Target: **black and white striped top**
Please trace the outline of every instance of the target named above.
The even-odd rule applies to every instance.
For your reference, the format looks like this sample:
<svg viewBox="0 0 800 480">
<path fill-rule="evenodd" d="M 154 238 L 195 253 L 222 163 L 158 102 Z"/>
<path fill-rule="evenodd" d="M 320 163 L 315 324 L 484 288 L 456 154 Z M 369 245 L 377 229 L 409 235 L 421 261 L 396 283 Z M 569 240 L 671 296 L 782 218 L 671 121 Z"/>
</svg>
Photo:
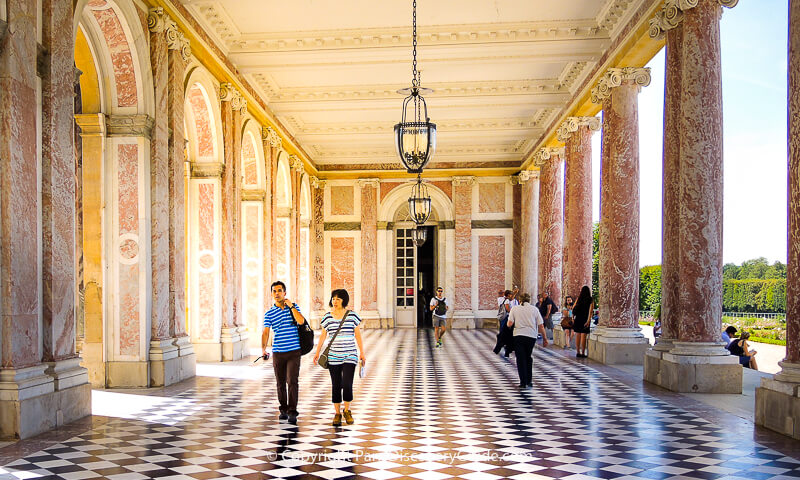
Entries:
<svg viewBox="0 0 800 480">
<path fill-rule="evenodd" d="M 360 317 L 354 312 L 350 310 L 345 319 L 343 325 L 330 349 L 328 356 L 329 364 L 336 365 L 345 363 L 358 364 L 358 352 L 355 337 L 355 327 L 361 323 Z M 324 316 L 321 321 L 321 325 L 327 332 L 329 342 L 338 329 L 340 324 L 340 320 L 335 319 L 329 311 Z"/>
</svg>

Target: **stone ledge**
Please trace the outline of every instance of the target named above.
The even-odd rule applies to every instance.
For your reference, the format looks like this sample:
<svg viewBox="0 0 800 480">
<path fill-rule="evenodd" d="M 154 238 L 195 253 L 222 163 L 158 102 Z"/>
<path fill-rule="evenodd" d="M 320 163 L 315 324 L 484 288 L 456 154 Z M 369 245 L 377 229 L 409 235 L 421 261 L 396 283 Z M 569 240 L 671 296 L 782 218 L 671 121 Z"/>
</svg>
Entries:
<svg viewBox="0 0 800 480">
<path fill-rule="evenodd" d="M 23 439 L 31 437 L 87 416 L 91 414 L 91 386 L 87 383 L 79 385 L 38 396 L 16 401 L 0 401 L 0 436 Z"/>
<path fill-rule="evenodd" d="M 762 379 L 762 386 L 757 388 L 755 394 L 755 424 L 769 429 L 796 439 L 800 439 L 800 399 L 797 395 L 798 384 L 790 384 L 781 386 L 775 384 L 784 383 L 768 379 Z M 787 391 L 795 391 L 794 395 L 785 393 Z"/>
<path fill-rule="evenodd" d="M 698 356 L 676 355 L 666 352 L 661 352 L 650 349 L 644 355 L 645 366 L 643 375 L 645 380 L 674 392 L 685 393 L 710 393 L 741 394 L 743 373 L 742 368 L 736 356 Z"/>
</svg>

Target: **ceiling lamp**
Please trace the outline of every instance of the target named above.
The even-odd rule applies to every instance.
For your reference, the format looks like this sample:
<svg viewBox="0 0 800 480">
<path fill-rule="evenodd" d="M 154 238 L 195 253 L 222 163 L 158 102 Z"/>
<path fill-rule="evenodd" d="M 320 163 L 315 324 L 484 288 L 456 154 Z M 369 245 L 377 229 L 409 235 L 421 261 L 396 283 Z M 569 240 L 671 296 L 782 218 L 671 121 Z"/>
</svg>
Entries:
<svg viewBox="0 0 800 480">
<path fill-rule="evenodd" d="M 398 93 L 409 95 L 404 99 L 401 122 L 394 126 L 394 135 L 397 152 L 408 173 L 420 173 L 434 155 L 436 143 L 436 125 L 430 122 L 427 112 L 427 108 L 422 93 L 431 93 L 432 89 L 425 89 L 421 87 L 421 76 L 417 69 L 416 51 L 417 43 L 416 18 L 416 0 L 413 0 L 413 47 L 412 80 L 411 87 L 399 90 Z"/>
<path fill-rule="evenodd" d="M 427 228 L 419 226 L 412 231 L 412 238 L 414 245 L 418 247 L 424 244 L 426 240 L 427 234 Z"/>
<path fill-rule="evenodd" d="M 419 174 L 417 182 L 412 188 L 412 195 L 408 199 L 408 210 L 411 217 L 417 226 L 422 225 L 427 222 L 431 214 L 432 208 L 431 199 L 428 193 L 426 184 L 422 182 L 421 177 Z"/>
</svg>

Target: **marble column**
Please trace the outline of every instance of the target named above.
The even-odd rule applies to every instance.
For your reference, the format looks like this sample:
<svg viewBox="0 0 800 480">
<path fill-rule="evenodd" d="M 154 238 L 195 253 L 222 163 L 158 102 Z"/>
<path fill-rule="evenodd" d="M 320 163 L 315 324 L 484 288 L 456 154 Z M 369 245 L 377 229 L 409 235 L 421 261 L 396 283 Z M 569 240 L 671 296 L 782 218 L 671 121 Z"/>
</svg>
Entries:
<svg viewBox="0 0 800 480">
<path fill-rule="evenodd" d="M 521 281 L 519 286 L 521 291 L 529 293 L 534 297 L 538 294 L 538 273 L 539 259 L 538 255 L 539 247 L 538 241 L 539 207 L 539 171 L 526 170 L 519 173 L 519 181 L 521 185 L 522 252 L 521 257 L 522 268 L 521 273 Z"/>
<path fill-rule="evenodd" d="M 562 193 L 562 167 L 563 153 L 562 149 L 541 149 L 536 154 L 536 165 L 540 168 L 539 191 L 539 216 L 538 220 L 539 262 L 538 291 L 532 292 L 532 297 L 539 293 L 547 292 L 556 303 L 560 305 L 561 299 L 562 277 L 563 204 Z"/>
<path fill-rule="evenodd" d="M 563 297 L 570 295 L 576 300 L 583 286 L 592 286 L 593 237 L 592 206 L 592 155 L 591 140 L 593 132 L 600 129 L 600 120 L 596 117 L 570 117 L 558 128 L 558 139 L 565 142 L 564 219 L 564 239 L 563 258 L 564 266 Z M 562 298 L 562 305 L 566 304 Z"/>
<path fill-rule="evenodd" d="M 301 296 L 300 269 L 300 204 L 301 200 L 300 195 L 300 181 L 304 168 L 302 160 L 294 155 L 290 155 L 290 171 L 292 200 L 289 219 L 290 225 L 290 229 L 289 233 L 290 239 L 290 261 L 289 265 L 291 280 L 293 291 L 290 298 L 299 305 Z"/>
<path fill-rule="evenodd" d="M 310 240 L 311 278 L 311 324 L 313 328 L 318 329 L 322 318 L 326 311 L 324 279 L 324 264 L 325 260 L 324 249 L 324 199 L 325 181 L 311 176 L 312 195 L 311 202 L 312 211 Z"/>
<path fill-rule="evenodd" d="M 274 171 L 272 167 L 276 162 L 277 154 L 277 150 L 281 144 L 280 136 L 270 127 L 262 126 L 262 139 L 265 163 L 264 174 L 265 178 L 264 223 L 264 236 L 263 240 L 264 250 L 263 274 L 265 281 L 265 288 L 263 309 L 265 313 L 272 306 L 273 302 L 270 289 L 270 284 L 274 281 L 273 274 L 273 223 L 274 201 Z"/>
<path fill-rule="evenodd" d="M 476 327 L 476 322 L 472 304 L 472 206 L 473 188 L 475 184 L 475 178 L 470 176 L 466 177 L 453 177 L 452 181 L 453 189 L 453 202 L 455 209 L 455 278 L 452 328 L 460 328 L 471 329 Z"/>
<path fill-rule="evenodd" d="M 600 316 L 599 327 L 590 334 L 589 357 L 606 364 L 642 364 L 649 344 L 638 325 L 639 271 L 639 168 L 638 95 L 641 87 L 650 84 L 650 69 L 626 67 L 609 69 L 592 91 L 592 101 L 603 105 L 601 176 L 600 265 Z"/>
<path fill-rule="evenodd" d="M 222 175 L 222 221 L 221 228 L 222 262 L 222 321 L 221 344 L 223 361 L 235 361 L 247 354 L 240 329 L 241 303 L 241 269 L 240 213 L 241 204 L 240 199 L 241 177 L 239 171 L 239 160 L 241 152 L 241 110 L 246 108 L 246 102 L 238 91 L 229 83 L 221 83 L 219 93 L 222 104 L 221 112 L 223 131 L 223 142 L 225 164 Z"/>
<path fill-rule="evenodd" d="M 380 181 L 376 178 L 369 179 L 359 179 L 358 182 L 361 192 L 361 314 L 367 328 L 377 328 L 381 327 L 377 301 L 378 275 L 377 234 L 378 192 Z"/>
<path fill-rule="evenodd" d="M 648 353 L 645 378 L 675 392 L 741 393 L 742 369 L 723 347 L 720 337 L 722 306 L 722 223 L 723 203 L 722 116 L 720 27 L 721 5 L 732 7 L 737 1 L 701 0 L 694 6 L 667 5 L 651 23 L 651 36 L 666 32 L 669 49 L 667 84 L 665 95 L 665 144 L 675 144 L 664 152 L 665 181 L 672 184 L 664 190 L 664 215 L 677 216 L 665 225 L 664 235 L 671 234 L 673 238 L 664 240 L 666 273 L 661 276 L 666 282 L 669 334 L 673 336 L 670 351 L 654 350 Z M 706 309 L 698 309 L 696 305 L 705 305 Z"/>
<path fill-rule="evenodd" d="M 800 440 L 800 0 L 789 0 L 788 91 L 789 128 L 788 135 L 788 256 L 786 294 L 787 309 L 786 322 L 786 357 L 779 364 L 782 370 L 772 378 L 762 378 L 760 387 L 756 389 L 755 423 Z"/>
</svg>

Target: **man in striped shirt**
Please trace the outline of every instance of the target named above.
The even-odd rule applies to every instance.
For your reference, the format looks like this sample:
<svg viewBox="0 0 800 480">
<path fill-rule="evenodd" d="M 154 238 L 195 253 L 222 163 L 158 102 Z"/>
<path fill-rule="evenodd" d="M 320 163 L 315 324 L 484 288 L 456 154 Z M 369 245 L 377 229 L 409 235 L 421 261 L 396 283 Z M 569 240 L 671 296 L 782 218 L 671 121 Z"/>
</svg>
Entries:
<svg viewBox="0 0 800 480">
<path fill-rule="evenodd" d="M 286 293 L 286 285 L 280 281 L 276 281 L 270 286 L 275 304 L 265 313 L 262 337 L 262 353 L 267 356 L 267 345 L 270 329 L 275 332 L 273 340 L 273 364 L 277 386 L 277 391 L 279 402 L 280 420 L 288 420 L 291 424 L 296 425 L 298 416 L 297 407 L 299 391 L 299 373 L 301 361 L 301 354 L 297 324 L 304 324 L 305 320 L 297 305 L 285 297 Z"/>
</svg>

